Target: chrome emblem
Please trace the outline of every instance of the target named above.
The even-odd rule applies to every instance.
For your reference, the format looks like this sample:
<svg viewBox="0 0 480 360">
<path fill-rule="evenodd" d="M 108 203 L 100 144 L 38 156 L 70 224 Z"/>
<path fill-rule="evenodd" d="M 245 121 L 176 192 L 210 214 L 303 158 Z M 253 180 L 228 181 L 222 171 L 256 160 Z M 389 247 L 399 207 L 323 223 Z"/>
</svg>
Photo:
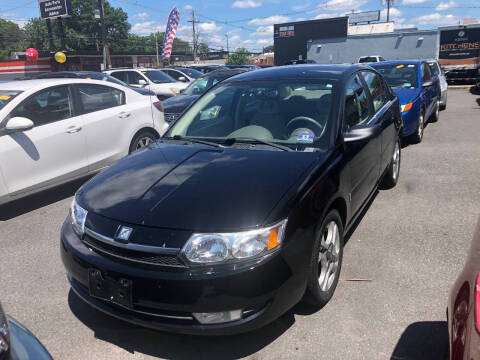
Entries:
<svg viewBox="0 0 480 360">
<path fill-rule="evenodd" d="M 118 242 L 128 243 L 129 239 L 130 236 L 133 231 L 133 229 L 129 227 L 125 226 L 119 226 L 117 233 L 115 237 L 115 240 L 120 241 Z"/>
</svg>

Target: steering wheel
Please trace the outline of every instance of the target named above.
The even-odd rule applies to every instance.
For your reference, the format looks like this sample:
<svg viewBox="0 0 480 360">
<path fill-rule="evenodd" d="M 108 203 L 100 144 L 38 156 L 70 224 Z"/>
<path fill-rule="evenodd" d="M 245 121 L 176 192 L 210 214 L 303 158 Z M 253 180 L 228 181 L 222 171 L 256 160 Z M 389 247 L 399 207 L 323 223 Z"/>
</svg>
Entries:
<svg viewBox="0 0 480 360">
<path fill-rule="evenodd" d="M 321 137 L 323 134 L 325 130 L 325 126 L 320 125 L 317 121 L 312 118 L 304 116 L 297 116 L 289 121 L 286 126 L 286 129 L 287 133 L 291 135 L 293 131 L 299 127 L 300 123 L 307 123 L 307 124 L 307 128 L 311 128 L 308 125 L 312 125 L 313 129 L 310 129 L 318 136 L 316 137 Z"/>
</svg>

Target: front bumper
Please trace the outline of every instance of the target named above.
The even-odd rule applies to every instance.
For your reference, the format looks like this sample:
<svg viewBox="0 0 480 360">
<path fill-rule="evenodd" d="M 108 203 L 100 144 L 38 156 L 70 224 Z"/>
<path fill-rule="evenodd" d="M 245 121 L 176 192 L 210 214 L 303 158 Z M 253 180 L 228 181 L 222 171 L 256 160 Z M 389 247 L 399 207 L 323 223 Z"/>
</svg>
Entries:
<svg viewBox="0 0 480 360">
<path fill-rule="evenodd" d="M 78 296 L 95 308 L 117 318 L 142 326 L 166 331 L 191 334 L 218 335 L 234 334 L 249 331 L 265 325 L 283 314 L 300 300 L 305 291 L 308 266 L 297 266 L 310 263 L 301 258 L 306 254 L 297 248 L 290 250 L 288 246 L 283 246 L 280 252 L 244 267 L 225 271 L 217 271 L 213 268 L 200 270 L 189 268 L 178 268 L 134 264 L 101 254 L 90 248 L 72 231 L 69 220 L 62 226 L 61 239 L 61 257 L 67 271 L 67 276 L 74 291 Z M 132 281 L 132 308 L 126 308 L 108 301 L 90 296 L 88 274 L 91 269 L 100 270 L 104 275 L 116 280 L 127 279 Z M 228 311 L 243 309 L 242 319 L 226 323 L 202 325 L 193 317 L 191 313 Z"/>
</svg>

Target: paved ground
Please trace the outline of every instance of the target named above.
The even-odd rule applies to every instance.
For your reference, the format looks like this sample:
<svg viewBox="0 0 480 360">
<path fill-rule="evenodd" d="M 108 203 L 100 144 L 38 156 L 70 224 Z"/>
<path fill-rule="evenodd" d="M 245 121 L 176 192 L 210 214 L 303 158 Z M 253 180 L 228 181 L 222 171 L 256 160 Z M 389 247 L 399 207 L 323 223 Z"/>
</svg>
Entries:
<svg viewBox="0 0 480 360">
<path fill-rule="evenodd" d="M 403 148 L 402 166 L 399 184 L 395 189 L 379 193 L 347 243 L 340 283 L 332 301 L 322 311 L 314 312 L 302 306 L 297 306 L 274 323 L 253 333 L 233 337 L 209 338 L 173 335 L 141 329 L 110 318 L 86 306 L 69 290 L 59 255 L 59 229 L 67 213 L 75 186 L 68 186 L 0 208 L 0 297 L 5 309 L 34 332 L 57 359 L 137 359 L 150 357 L 204 359 L 249 357 L 253 359 L 418 359 L 441 359 L 447 350 L 445 308 L 449 289 L 462 266 L 480 209 L 478 196 L 480 192 L 480 97 L 463 90 L 451 90 L 449 96 L 448 109 L 441 113 L 440 121 L 426 127 L 424 142 Z M 353 278 L 361 278 L 369 281 L 346 281 Z"/>
</svg>

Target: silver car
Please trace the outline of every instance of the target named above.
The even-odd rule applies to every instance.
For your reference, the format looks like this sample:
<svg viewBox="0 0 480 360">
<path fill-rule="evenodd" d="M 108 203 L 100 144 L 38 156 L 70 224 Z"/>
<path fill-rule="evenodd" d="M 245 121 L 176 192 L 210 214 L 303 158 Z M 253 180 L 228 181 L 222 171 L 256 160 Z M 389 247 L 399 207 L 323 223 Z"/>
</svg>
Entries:
<svg viewBox="0 0 480 360">
<path fill-rule="evenodd" d="M 428 63 L 433 74 L 439 77 L 440 86 L 441 90 L 441 95 L 439 103 L 440 107 L 440 111 L 446 109 L 447 103 L 447 98 L 448 84 L 445 76 L 440 66 L 436 60 L 432 60 L 428 62 Z"/>
</svg>

